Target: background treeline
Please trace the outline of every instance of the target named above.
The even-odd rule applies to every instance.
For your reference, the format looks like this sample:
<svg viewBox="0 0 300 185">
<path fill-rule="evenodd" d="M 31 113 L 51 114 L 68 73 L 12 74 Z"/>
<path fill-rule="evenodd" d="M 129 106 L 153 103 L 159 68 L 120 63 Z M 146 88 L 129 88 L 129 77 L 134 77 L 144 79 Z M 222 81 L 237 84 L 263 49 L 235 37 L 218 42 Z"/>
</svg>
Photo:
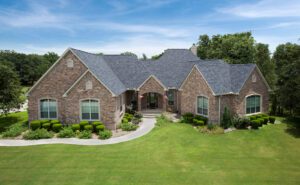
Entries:
<svg viewBox="0 0 300 185">
<path fill-rule="evenodd" d="M 260 43 L 256 43 L 255 40 L 250 32 L 244 32 L 246 33 L 241 33 L 221 35 L 213 35 L 211 38 L 207 35 L 200 35 L 197 45 L 197 54 L 202 59 L 223 59 L 227 62 L 232 64 L 247 63 L 255 63 L 259 68 L 263 74 L 273 91 L 271 94 L 271 104 L 270 113 L 273 114 L 280 115 L 287 114 L 291 116 L 300 116 L 300 45 L 289 43 L 278 45 L 273 54 L 271 54 L 267 44 Z"/>
<path fill-rule="evenodd" d="M 59 57 L 56 53 L 50 52 L 46 54 L 42 55 L 32 54 L 24 54 L 15 52 L 13 51 L 3 50 L 1 51 L 0 52 L 0 64 L 8 66 L 12 68 L 17 74 L 19 76 L 21 85 L 28 86 L 30 86 L 41 77 L 41 76 Z"/>
</svg>

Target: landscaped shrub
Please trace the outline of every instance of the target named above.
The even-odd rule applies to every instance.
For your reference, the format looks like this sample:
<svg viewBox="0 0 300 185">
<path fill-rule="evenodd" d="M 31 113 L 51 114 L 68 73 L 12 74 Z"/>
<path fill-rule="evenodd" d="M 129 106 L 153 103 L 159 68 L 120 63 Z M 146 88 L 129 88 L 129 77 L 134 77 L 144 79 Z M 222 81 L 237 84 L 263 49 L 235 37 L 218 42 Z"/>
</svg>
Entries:
<svg viewBox="0 0 300 185">
<path fill-rule="evenodd" d="M 135 112 L 134 115 L 135 118 L 140 119 L 144 116 L 140 113 L 138 112 Z"/>
<path fill-rule="evenodd" d="M 25 126 L 24 128 L 21 124 L 14 124 L 10 126 L 6 131 L 2 133 L 2 137 L 6 138 L 9 137 L 15 137 L 21 135 L 21 133 L 25 130 Z"/>
<path fill-rule="evenodd" d="M 78 124 L 80 124 L 80 129 L 83 130 L 84 130 L 84 126 L 88 125 L 90 123 L 87 121 L 82 121 Z"/>
<path fill-rule="evenodd" d="M 30 122 L 30 127 L 33 131 L 34 130 L 41 128 L 41 124 L 40 120 L 34 120 Z"/>
<path fill-rule="evenodd" d="M 132 114 L 126 113 L 125 112 L 124 118 L 125 118 L 129 121 L 127 122 L 131 122 L 131 120 L 132 120 L 134 116 Z"/>
<path fill-rule="evenodd" d="M 40 120 L 41 126 L 43 126 L 43 124 L 50 123 L 50 120 Z"/>
<path fill-rule="evenodd" d="M 204 125 L 204 121 L 203 120 L 199 120 L 195 118 L 193 120 L 193 124 L 196 126 L 203 126 Z"/>
<path fill-rule="evenodd" d="M 59 132 L 62 128 L 62 124 L 58 123 L 52 125 L 52 130 L 55 132 Z"/>
<path fill-rule="evenodd" d="M 126 122 L 128 123 L 122 123 L 120 124 L 120 128 L 124 131 L 132 131 L 137 129 L 139 127 L 137 125 L 130 123 Z"/>
<path fill-rule="evenodd" d="M 100 132 L 98 131 L 102 131 L 106 128 L 105 127 L 104 125 L 97 125 L 95 129 L 97 134 L 98 133 Z"/>
<path fill-rule="evenodd" d="M 193 113 L 186 113 L 182 115 L 182 122 L 187 123 L 193 123 L 194 115 Z"/>
<path fill-rule="evenodd" d="M 112 132 L 110 130 L 106 129 L 102 131 L 99 131 L 99 139 L 108 139 L 112 136 Z"/>
<path fill-rule="evenodd" d="M 128 119 L 127 118 L 123 118 L 122 121 L 122 123 L 128 123 Z"/>
<path fill-rule="evenodd" d="M 263 118 L 260 118 L 264 120 L 263 124 L 267 124 L 269 120 L 269 117 L 261 117 Z"/>
<path fill-rule="evenodd" d="M 71 127 L 73 131 L 81 130 L 80 129 L 80 125 L 78 124 L 72 124 Z"/>
<path fill-rule="evenodd" d="M 258 128 L 261 124 L 259 120 L 252 120 L 251 123 L 251 128 L 254 129 L 258 129 Z"/>
<path fill-rule="evenodd" d="M 205 126 L 198 127 L 198 128 L 201 133 L 212 134 L 222 134 L 224 133 L 224 129 L 216 124 L 208 124 Z"/>
<path fill-rule="evenodd" d="M 263 116 L 261 117 L 268 117 L 268 115 L 263 113 L 259 115 Z"/>
<path fill-rule="evenodd" d="M 83 139 L 90 139 L 92 136 L 92 132 L 88 130 L 84 130 L 82 131 L 78 134 L 78 138 Z"/>
<path fill-rule="evenodd" d="M 55 120 L 57 119 L 53 120 L 50 121 L 52 127 L 54 124 L 59 124 L 60 123 L 59 120 Z"/>
<path fill-rule="evenodd" d="M 194 119 L 201 120 L 203 121 L 205 125 L 208 123 L 208 118 L 200 115 L 195 115 L 193 121 Z"/>
<path fill-rule="evenodd" d="M 264 123 L 264 119 L 260 118 L 256 119 L 256 120 L 260 121 L 260 125 L 261 127 Z"/>
<path fill-rule="evenodd" d="M 222 115 L 221 127 L 223 127 L 225 129 L 230 128 L 228 127 L 232 126 L 232 119 L 231 114 L 227 108 L 226 106 L 224 109 L 223 117 Z"/>
<path fill-rule="evenodd" d="M 42 128 L 47 129 L 45 130 L 49 130 L 51 125 L 51 123 L 49 122 L 44 123 L 42 124 Z"/>
<path fill-rule="evenodd" d="M 235 116 L 234 118 L 233 116 L 232 122 L 233 126 L 238 129 L 243 129 L 247 128 L 250 124 L 250 119 L 247 117 L 243 117 Z"/>
<path fill-rule="evenodd" d="M 99 121 L 96 121 L 92 123 L 93 129 L 96 133 L 98 133 L 96 129 L 97 126 L 99 125 L 103 125 L 103 123 Z"/>
<path fill-rule="evenodd" d="M 275 122 L 275 117 L 271 116 L 269 118 L 270 123 L 274 124 Z"/>
<path fill-rule="evenodd" d="M 251 121 L 256 119 L 256 116 L 249 116 L 249 118 Z"/>
<path fill-rule="evenodd" d="M 93 131 L 93 126 L 91 125 L 85 125 L 84 128 L 84 130 Z"/>
<path fill-rule="evenodd" d="M 64 127 L 63 129 L 59 131 L 58 136 L 60 138 L 70 138 L 75 136 L 75 134 L 71 127 Z"/>
<path fill-rule="evenodd" d="M 23 138 L 27 140 L 42 139 L 47 138 L 51 138 L 53 137 L 53 133 L 49 132 L 45 129 L 41 128 L 43 129 L 30 130 L 23 135 Z"/>
<path fill-rule="evenodd" d="M 131 121 L 132 123 L 137 125 L 137 123 L 138 125 L 140 121 L 141 123 L 141 119 L 134 117 Z"/>
</svg>

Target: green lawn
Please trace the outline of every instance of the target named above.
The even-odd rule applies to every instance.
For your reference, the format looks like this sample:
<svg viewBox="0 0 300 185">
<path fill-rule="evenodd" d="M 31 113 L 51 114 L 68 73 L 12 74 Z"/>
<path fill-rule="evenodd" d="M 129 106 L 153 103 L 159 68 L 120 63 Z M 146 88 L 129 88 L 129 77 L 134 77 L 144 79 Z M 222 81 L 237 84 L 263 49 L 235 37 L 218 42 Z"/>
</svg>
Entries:
<svg viewBox="0 0 300 185">
<path fill-rule="evenodd" d="M 87 184 L 188 184 L 261 184 L 277 184 L 281 185 L 300 184 L 300 139 L 286 131 L 288 125 L 284 124 L 266 126 L 256 131 L 242 130 L 220 135 L 209 135 L 201 134 L 194 129 L 190 125 L 160 121 L 161 126 L 157 127 L 147 135 L 132 141 L 119 144 L 103 146 L 48 145 L 24 147 L 0 147 L 0 184 L 44 185 L 51 184 L 76 184 L 80 185 Z"/>
</svg>

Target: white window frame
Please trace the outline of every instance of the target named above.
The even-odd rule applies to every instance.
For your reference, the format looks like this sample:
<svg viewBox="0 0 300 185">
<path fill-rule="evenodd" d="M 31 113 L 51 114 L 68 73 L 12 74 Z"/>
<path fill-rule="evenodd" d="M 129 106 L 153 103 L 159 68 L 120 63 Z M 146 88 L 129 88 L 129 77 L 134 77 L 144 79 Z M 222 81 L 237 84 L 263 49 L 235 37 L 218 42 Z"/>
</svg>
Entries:
<svg viewBox="0 0 300 185">
<path fill-rule="evenodd" d="M 58 102 L 56 98 L 42 98 L 38 100 L 38 112 L 39 110 L 38 115 L 39 115 L 38 118 L 42 120 L 51 120 L 58 119 Z M 48 104 L 49 102 L 49 100 L 55 100 L 56 104 L 56 117 L 54 118 L 50 118 L 49 115 L 50 115 L 49 110 L 49 105 L 48 108 L 48 118 L 42 118 L 41 115 L 41 109 L 40 105 L 41 107 L 41 101 L 43 100 L 48 100 Z"/>
<path fill-rule="evenodd" d="M 263 107 L 262 106 L 263 96 L 260 94 L 252 94 L 245 96 L 244 103 L 245 101 L 244 111 L 245 109 L 245 115 L 249 115 L 261 114 L 262 112 Z M 251 97 L 252 96 L 260 96 L 260 111 L 258 112 L 253 113 L 249 113 L 247 114 L 247 98 Z"/>
<path fill-rule="evenodd" d="M 83 121 L 100 121 L 101 119 L 101 113 L 100 115 L 101 111 L 100 101 L 99 99 L 89 98 L 88 99 L 84 99 L 79 100 L 80 117 L 80 120 Z M 91 100 L 98 101 L 98 119 L 91 119 L 91 107 L 90 109 L 90 113 L 89 111 L 90 117 L 89 115 L 90 119 L 83 119 L 82 116 L 82 111 L 81 104 L 83 101 L 87 101 L 88 100 L 90 102 Z"/>
<path fill-rule="evenodd" d="M 74 66 L 74 61 L 72 59 L 68 59 L 67 62 L 67 67 L 69 68 L 73 68 Z"/>
<path fill-rule="evenodd" d="M 205 117 L 209 117 L 209 98 L 207 96 L 203 95 L 198 95 L 196 98 L 196 104 L 195 108 L 196 110 L 195 111 L 197 115 L 200 115 Z M 198 113 L 198 97 L 202 97 L 207 99 L 207 115 L 202 114 Z"/>
</svg>

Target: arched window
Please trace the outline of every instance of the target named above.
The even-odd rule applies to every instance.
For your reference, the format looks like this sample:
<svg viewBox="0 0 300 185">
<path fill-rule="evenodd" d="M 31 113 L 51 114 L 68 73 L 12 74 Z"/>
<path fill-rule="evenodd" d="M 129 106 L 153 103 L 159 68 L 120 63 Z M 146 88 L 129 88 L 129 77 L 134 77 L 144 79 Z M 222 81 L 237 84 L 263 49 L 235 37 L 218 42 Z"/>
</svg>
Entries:
<svg viewBox="0 0 300 185">
<path fill-rule="evenodd" d="M 207 98 L 203 96 L 198 96 L 197 99 L 197 114 L 205 116 L 208 116 L 208 98 Z"/>
<path fill-rule="evenodd" d="M 67 62 L 67 67 L 69 68 L 73 68 L 74 64 L 73 60 L 72 59 L 68 59 Z"/>
<path fill-rule="evenodd" d="M 90 80 L 86 82 L 85 85 L 86 86 L 85 89 L 88 90 L 92 89 L 92 82 Z"/>
<path fill-rule="evenodd" d="M 86 100 L 82 100 L 81 103 L 81 120 L 99 120 L 100 116 L 99 113 L 100 115 L 99 111 L 100 113 L 99 101 L 97 100 L 90 99 Z"/>
<path fill-rule="evenodd" d="M 41 100 L 40 101 L 40 118 L 43 119 L 57 119 L 57 101 L 53 99 L 43 99 Z"/>
<path fill-rule="evenodd" d="M 261 96 L 259 95 L 251 95 L 246 98 L 246 114 L 258 113 L 261 112 Z"/>
</svg>

